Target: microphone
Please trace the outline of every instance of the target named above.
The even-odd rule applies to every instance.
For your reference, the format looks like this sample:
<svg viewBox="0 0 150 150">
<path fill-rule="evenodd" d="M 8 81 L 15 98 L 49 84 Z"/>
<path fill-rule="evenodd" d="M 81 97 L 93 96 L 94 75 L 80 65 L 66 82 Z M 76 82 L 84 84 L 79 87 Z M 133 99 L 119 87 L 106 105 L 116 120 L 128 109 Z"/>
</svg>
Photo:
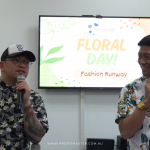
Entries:
<svg viewBox="0 0 150 150">
<path fill-rule="evenodd" d="M 22 101 L 23 91 L 21 90 L 17 90 L 17 102 L 19 110 L 21 107 Z M 23 75 L 19 75 L 17 78 L 17 83 L 19 83 L 19 80 L 25 80 L 25 77 Z"/>
<path fill-rule="evenodd" d="M 31 146 L 31 150 L 41 150 L 40 147 L 40 145 L 38 144 L 32 144 Z"/>
</svg>

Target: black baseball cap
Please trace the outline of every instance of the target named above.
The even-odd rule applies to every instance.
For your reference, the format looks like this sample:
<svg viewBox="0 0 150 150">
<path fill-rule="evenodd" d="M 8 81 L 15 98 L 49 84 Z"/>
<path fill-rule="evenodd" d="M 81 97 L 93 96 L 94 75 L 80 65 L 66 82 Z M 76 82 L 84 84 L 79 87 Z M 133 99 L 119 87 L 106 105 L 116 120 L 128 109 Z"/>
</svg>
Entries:
<svg viewBox="0 0 150 150">
<path fill-rule="evenodd" d="M 7 58 L 9 58 L 22 54 L 26 56 L 27 56 L 28 59 L 32 62 L 34 62 L 36 59 L 35 55 L 30 51 L 27 50 L 27 48 L 26 50 L 22 44 L 13 44 L 15 45 L 10 45 L 3 53 L 1 56 L 1 61 L 3 61 Z"/>
</svg>

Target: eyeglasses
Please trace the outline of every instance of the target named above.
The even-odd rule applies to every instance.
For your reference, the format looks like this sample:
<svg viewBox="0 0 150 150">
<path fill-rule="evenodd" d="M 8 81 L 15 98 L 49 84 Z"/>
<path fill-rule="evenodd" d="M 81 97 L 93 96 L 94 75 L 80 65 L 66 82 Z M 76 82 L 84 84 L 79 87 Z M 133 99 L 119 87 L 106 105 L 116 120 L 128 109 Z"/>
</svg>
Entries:
<svg viewBox="0 0 150 150">
<path fill-rule="evenodd" d="M 19 65 L 23 63 L 25 67 L 29 68 L 29 66 L 30 68 L 32 64 L 33 63 L 28 60 L 21 60 L 21 58 L 19 57 L 15 57 L 15 58 L 3 60 L 6 61 L 14 61 L 12 62 L 16 65 Z"/>
</svg>

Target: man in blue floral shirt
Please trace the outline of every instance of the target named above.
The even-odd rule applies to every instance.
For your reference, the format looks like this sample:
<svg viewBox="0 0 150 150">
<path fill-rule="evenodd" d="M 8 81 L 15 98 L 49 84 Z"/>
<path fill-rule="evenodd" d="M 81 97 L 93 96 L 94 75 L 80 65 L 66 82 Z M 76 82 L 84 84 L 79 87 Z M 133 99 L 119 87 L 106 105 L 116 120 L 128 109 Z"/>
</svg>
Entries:
<svg viewBox="0 0 150 150">
<path fill-rule="evenodd" d="M 17 83 L 17 79 L 20 75 L 26 78 L 29 72 L 29 68 L 36 59 L 33 53 L 25 49 L 24 49 L 23 45 L 19 44 L 15 44 L 8 47 L 3 53 L 1 57 L 0 66 L 1 71 L 0 86 L 0 150 L 29 150 L 30 146 L 30 142 L 34 143 L 36 144 L 40 142 L 42 138 L 49 128 L 48 126 L 47 115 L 44 105 L 43 98 L 36 92 L 29 87 L 26 81 L 21 79 Z M 17 99 L 18 91 L 22 91 L 22 99 L 20 104 Z"/>
<path fill-rule="evenodd" d="M 149 35 L 145 37 L 137 44 L 141 47 L 138 53 L 138 60 L 140 67 L 141 67 L 143 76 L 133 81 L 122 89 L 119 96 L 118 107 L 116 122 L 117 123 L 119 124 L 119 128 L 122 138 L 127 139 L 128 139 L 130 148 L 130 150 L 149 150 L 149 144 L 150 136 L 149 138 L 150 132 L 150 99 L 150 35 Z"/>
</svg>

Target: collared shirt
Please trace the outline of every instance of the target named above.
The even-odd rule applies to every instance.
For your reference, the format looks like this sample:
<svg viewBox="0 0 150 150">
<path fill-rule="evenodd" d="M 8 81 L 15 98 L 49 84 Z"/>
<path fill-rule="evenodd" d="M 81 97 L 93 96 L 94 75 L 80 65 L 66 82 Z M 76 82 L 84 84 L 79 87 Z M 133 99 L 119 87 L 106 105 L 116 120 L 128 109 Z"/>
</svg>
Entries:
<svg viewBox="0 0 150 150">
<path fill-rule="evenodd" d="M 30 146 L 30 143 L 24 131 L 23 110 L 22 106 L 21 109 L 18 109 L 17 104 L 17 92 L 16 87 L 12 87 L 8 86 L 5 82 L 3 82 L 0 77 L 0 149 L 7 150 L 29 150 Z M 29 98 L 30 101 L 36 116 L 41 123 L 46 129 L 47 130 L 49 129 L 47 117 L 47 114 L 44 105 L 43 98 L 36 92 L 32 90 Z"/>
<path fill-rule="evenodd" d="M 116 123 L 118 123 L 120 118 L 128 117 L 130 115 L 136 110 L 137 106 L 137 104 L 141 101 L 143 101 L 145 94 L 145 85 L 148 79 L 148 78 L 144 76 L 140 78 L 135 80 L 129 84 L 127 85 L 123 88 L 122 89 L 119 96 L 117 116 Z M 131 150 L 149 150 L 149 137 L 150 131 L 149 133 L 150 125 L 150 110 L 148 110 L 142 125 L 138 132 L 129 139 L 128 138 L 130 149 Z"/>
</svg>

